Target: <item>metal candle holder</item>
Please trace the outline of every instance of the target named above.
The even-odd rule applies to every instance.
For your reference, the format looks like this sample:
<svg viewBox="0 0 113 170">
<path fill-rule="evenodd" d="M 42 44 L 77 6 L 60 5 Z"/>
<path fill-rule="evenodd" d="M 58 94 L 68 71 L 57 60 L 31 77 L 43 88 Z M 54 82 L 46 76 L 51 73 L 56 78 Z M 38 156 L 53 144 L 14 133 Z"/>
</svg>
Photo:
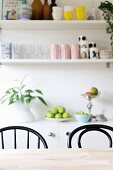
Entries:
<svg viewBox="0 0 113 170">
<path fill-rule="evenodd" d="M 92 101 L 93 98 L 97 97 L 97 95 L 93 95 L 89 94 L 91 95 L 86 94 L 82 94 L 83 97 L 88 100 L 88 104 L 87 105 L 88 111 L 91 116 L 91 118 L 95 118 L 95 116 L 93 116 L 91 111 L 93 106 Z"/>
<path fill-rule="evenodd" d="M 100 93 L 100 91 L 98 95 L 87 94 L 87 93 L 81 95 L 87 100 L 88 100 L 87 106 L 89 114 L 91 115 L 91 121 L 107 121 L 107 120 L 106 116 L 102 113 L 103 114 L 99 114 L 94 116 L 91 111 L 93 106 L 92 101 L 93 98 L 98 97 L 98 96 Z"/>
</svg>

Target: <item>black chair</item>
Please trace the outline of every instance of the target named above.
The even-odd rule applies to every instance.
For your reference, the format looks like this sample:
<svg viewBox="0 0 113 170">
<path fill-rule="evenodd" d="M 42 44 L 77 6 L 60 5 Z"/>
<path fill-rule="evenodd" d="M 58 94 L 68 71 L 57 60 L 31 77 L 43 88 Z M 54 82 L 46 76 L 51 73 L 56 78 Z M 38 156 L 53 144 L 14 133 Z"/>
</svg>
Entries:
<svg viewBox="0 0 113 170">
<path fill-rule="evenodd" d="M 32 134 L 32 137 L 36 138 L 37 142 L 36 140 L 37 149 L 39 149 L 41 147 L 48 148 L 47 142 L 46 141 L 42 135 L 36 131 L 28 127 L 20 126 L 7 126 L 9 127 L 5 127 L 0 129 L 1 137 L 1 148 L 4 149 L 5 149 L 5 142 L 6 140 L 4 136 L 5 136 L 6 130 L 9 134 L 9 130 L 12 134 L 13 132 L 13 149 L 17 149 L 17 133 L 19 133 L 23 131 L 24 135 L 24 136 L 26 140 L 25 145 L 26 143 L 26 148 L 29 149 L 30 147 L 30 137 Z M 19 137 L 22 138 L 21 140 L 23 140 L 23 138 L 24 137 Z"/>
<path fill-rule="evenodd" d="M 108 139 L 110 149 L 112 146 L 112 138 L 110 134 L 110 130 L 111 131 L 113 132 L 113 127 L 107 125 L 99 124 L 87 124 L 89 125 L 84 125 L 77 128 L 72 131 L 69 135 L 67 143 L 67 147 L 69 148 L 73 148 L 72 144 L 72 140 L 75 134 L 79 133 L 77 137 L 77 142 L 78 148 L 82 148 L 81 140 L 84 134 L 91 131 L 97 131 L 103 133 Z"/>
</svg>

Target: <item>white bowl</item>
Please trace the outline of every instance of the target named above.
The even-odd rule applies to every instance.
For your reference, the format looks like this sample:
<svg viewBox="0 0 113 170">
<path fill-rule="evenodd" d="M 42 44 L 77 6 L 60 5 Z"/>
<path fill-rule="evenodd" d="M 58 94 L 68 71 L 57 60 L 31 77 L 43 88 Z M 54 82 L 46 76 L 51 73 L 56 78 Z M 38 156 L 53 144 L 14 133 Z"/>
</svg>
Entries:
<svg viewBox="0 0 113 170">
<path fill-rule="evenodd" d="M 78 114 L 74 114 L 76 120 L 79 122 L 85 123 L 89 121 L 91 117 L 91 115 L 89 114 L 80 114 L 82 115 Z"/>
</svg>

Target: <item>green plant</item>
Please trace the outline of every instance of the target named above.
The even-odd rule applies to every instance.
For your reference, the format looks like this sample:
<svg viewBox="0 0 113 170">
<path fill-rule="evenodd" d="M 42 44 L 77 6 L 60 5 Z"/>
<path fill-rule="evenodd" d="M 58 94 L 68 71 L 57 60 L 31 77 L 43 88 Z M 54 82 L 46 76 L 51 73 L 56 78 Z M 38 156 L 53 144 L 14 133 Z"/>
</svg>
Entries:
<svg viewBox="0 0 113 170">
<path fill-rule="evenodd" d="M 37 99 L 43 103 L 44 105 L 48 105 L 47 104 L 43 98 L 43 96 L 42 98 L 43 94 L 41 90 L 37 89 L 34 90 L 30 89 L 26 89 L 26 84 L 25 86 L 24 81 L 25 77 L 22 81 L 19 81 L 19 86 L 15 87 L 9 88 L 2 97 L 1 96 L 0 102 L 3 103 L 7 101 L 8 101 L 8 103 L 9 105 L 14 103 L 18 101 L 22 101 L 20 102 L 29 104 L 33 99 Z"/>
<path fill-rule="evenodd" d="M 108 25 L 107 29 L 107 33 L 108 31 L 111 35 L 110 37 L 111 41 L 111 45 L 112 49 L 113 52 L 113 4 L 108 1 L 103 1 L 105 2 L 101 2 L 100 6 L 98 7 L 102 12 L 102 16 L 103 14 L 104 19 Z"/>
</svg>

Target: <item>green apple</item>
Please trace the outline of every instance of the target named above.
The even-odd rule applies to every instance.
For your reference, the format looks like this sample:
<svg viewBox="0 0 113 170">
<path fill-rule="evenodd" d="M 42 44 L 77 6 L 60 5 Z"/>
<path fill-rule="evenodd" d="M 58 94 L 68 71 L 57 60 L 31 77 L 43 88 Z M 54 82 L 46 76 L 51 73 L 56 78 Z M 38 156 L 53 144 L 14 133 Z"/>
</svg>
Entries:
<svg viewBox="0 0 113 170">
<path fill-rule="evenodd" d="M 51 113 L 56 114 L 58 113 L 58 109 L 57 108 L 53 108 L 52 110 L 51 108 Z"/>
<path fill-rule="evenodd" d="M 65 108 L 61 106 L 59 106 L 57 107 L 58 113 L 62 113 L 61 114 L 65 112 Z"/>
<path fill-rule="evenodd" d="M 55 117 L 55 113 L 54 115 L 51 111 L 47 111 L 49 112 L 46 112 L 46 117 L 49 118 L 54 118 Z"/>
<path fill-rule="evenodd" d="M 55 115 L 55 118 L 62 118 L 62 114 L 58 113 Z"/>
<path fill-rule="evenodd" d="M 87 115 L 89 113 L 82 111 L 78 111 L 80 112 L 76 112 L 75 114 L 83 116 L 81 115 Z"/>
<path fill-rule="evenodd" d="M 94 95 L 98 95 L 98 89 L 96 87 L 92 87 L 90 90 L 91 94 Z"/>
<path fill-rule="evenodd" d="M 63 118 L 70 118 L 71 117 L 70 113 L 66 112 L 63 113 Z"/>
<path fill-rule="evenodd" d="M 80 112 L 76 112 L 76 114 L 83 115 L 84 113 L 84 111 L 78 111 Z"/>
</svg>

